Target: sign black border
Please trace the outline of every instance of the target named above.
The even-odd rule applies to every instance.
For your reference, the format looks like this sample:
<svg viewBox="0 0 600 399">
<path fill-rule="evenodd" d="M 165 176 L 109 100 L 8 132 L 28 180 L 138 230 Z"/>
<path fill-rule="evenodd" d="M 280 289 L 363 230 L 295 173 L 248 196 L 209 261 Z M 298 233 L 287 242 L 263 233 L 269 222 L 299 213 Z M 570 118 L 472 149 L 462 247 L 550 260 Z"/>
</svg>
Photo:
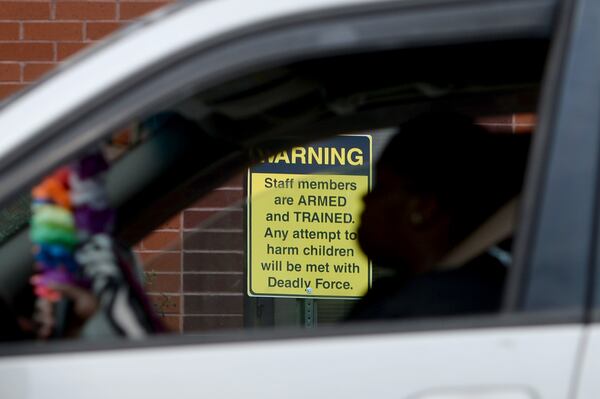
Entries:
<svg viewBox="0 0 600 399">
<path fill-rule="evenodd" d="M 258 294 L 253 291 L 251 285 L 252 278 L 251 261 L 251 250 L 252 246 L 251 229 L 251 224 L 252 188 L 252 167 L 247 170 L 247 180 L 246 178 L 247 191 L 246 220 L 245 218 L 246 226 L 246 283 L 247 285 L 246 292 L 249 297 L 266 298 L 285 298 L 308 299 L 330 299 L 353 300 L 360 300 L 362 296 L 358 297 L 354 296 L 337 296 L 307 295 L 303 296 L 299 295 L 271 294 Z M 372 172 L 373 168 L 372 149 L 372 135 L 366 134 L 346 134 L 338 136 L 361 137 L 367 137 L 369 144 L 369 162 L 368 187 L 367 189 L 369 193 L 372 188 Z M 368 289 L 372 288 L 372 261 L 368 258 Z M 348 176 L 346 175 L 329 175 L 332 176 Z"/>
</svg>

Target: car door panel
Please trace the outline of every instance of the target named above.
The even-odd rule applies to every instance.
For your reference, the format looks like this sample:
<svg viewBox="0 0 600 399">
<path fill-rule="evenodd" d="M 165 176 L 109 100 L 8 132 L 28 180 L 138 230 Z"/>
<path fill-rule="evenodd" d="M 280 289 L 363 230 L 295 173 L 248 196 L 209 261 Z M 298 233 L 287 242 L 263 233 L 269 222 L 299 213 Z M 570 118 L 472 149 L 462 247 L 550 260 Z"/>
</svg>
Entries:
<svg viewBox="0 0 600 399">
<path fill-rule="evenodd" d="M 576 361 L 581 328 L 578 324 L 565 326 L 469 330 L 423 333 L 374 334 L 363 336 L 333 337 L 191 346 L 168 347 L 122 351 L 90 352 L 0 359 L 0 396 L 18 399 L 39 397 L 48 392 L 60 393 L 60 398 L 125 398 L 129 397 L 162 398 L 175 394 L 179 399 L 203 397 L 229 398 L 241 395 L 248 398 L 361 398 L 375 396 L 379 398 L 474 398 L 507 399 L 536 398 L 555 399 L 568 397 L 571 374 Z M 27 382 L 27 391 L 19 391 L 11 383 L 15 378 Z"/>
</svg>

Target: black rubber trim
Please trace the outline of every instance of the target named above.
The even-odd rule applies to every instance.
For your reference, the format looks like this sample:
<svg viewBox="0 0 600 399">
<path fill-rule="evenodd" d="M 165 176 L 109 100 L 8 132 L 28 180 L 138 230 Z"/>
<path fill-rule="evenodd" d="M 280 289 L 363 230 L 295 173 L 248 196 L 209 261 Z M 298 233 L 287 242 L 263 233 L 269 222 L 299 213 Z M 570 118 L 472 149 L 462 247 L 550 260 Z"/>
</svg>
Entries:
<svg viewBox="0 0 600 399">
<path fill-rule="evenodd" d="M 599 246 L 600 242 L 600 205 L 598 205 L 594 208 L 593 217 L 593 226 L 591 251 L 590 258 L 591 258 L 588 283 L 587 288 L 585 323 L 596 323 L 600 322 L 600 269 L 600 250 Z M 600 204 L 600 151 L 597 156 L 596 177 L 595 181 L 596 185 L 595 199 L 594 204 Z M 600 5 L 594 4 L 595 7 L 600 7 Z M 600 134 L 600 131 L 596 133 Z"/>
<path fill-rule="evenodd" d="M 530 250 L 536 234 L 540 211 L 538 205 L 543 191 L 552 139 L 549 133 L 555 122 L 557 102 L 560 95 L 560 76 L 565 61 L 563 57 L 571 28 L 570 22 L 572 11 L 568 9 L 567 3 L 557 15 L 558 22 L 553 37 L 542 89 L 540 96 L 538 123 L 535 129 L 533 142 L 517 220 L 521 221 L 515 236 L 515 246 L 513 253 L 515 267 L 509 275 L 504 305 L 504 311 L 509 312 L 520 307 L 524 297 L 524 291 L 529 284 L 530 270 L 523 266 L 530 264 Z"/>
<path fill-rule="evenodd" d="M 597 204 L 592 201 L 597 193 L 598 157 L 596 151 L 599 120 L 597 109 L 598 99 L 596 68 L 600 61 L 597 50 L 589 40 L 597 31 L 598 2 L 582 0 L 565 2 L 551 54 L 549 72 L 544 90 L 539 114 L 540 122 L 535 134 L 536 138 L 542 140 L 537 149 L 543 148 L 543 162 L 536 163 L 540 173 L 531 173 L 529 178 L 538 176 L 538 180 L 527 181 L 529 190 L 523 212 L 531 215 L 531 223 L 525 226 L 525 239 L 517 242 L 516 254 L 517 261 L 529 266 L 522 278 L 522 289 L 518 294 L 517 305 L 530 311 L 565 306 L 571 308 L 580 307 L 582 320 L 585 316 L 590 274 L 595 242 L 592 241 L 595 225 L 594 215 Z"/>
</svg>

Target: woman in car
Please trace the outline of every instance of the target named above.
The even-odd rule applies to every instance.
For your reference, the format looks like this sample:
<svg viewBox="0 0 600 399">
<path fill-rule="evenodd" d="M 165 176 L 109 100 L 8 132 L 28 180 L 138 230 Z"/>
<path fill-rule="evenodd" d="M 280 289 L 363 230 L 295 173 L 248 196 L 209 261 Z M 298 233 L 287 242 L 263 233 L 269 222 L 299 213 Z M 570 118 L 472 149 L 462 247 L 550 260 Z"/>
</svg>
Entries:
<svg viewBox="0 0 600 399">
<path fill-rule="evenodd" d="M 373 191 L 364 198 L 365 206 L 359 230 L 359 242 L 364 251 L 376 265 L 392 270 L 394 275 L 375 281 L 372 289 L 350 313 L 349 319 L 428 317 L 448 315 L 495 312 L 500 308 L 506 272 L 506 257 L 498 256 L 498 247 L 493 253 L 485 250 L 459 264 L 453 264 L 449 254 L 502 206 L 518 195 L 522 184 L 530 137 L 489 133 L 465 117 L 450 113 L 432 113 L 417 118 L 401 126 L 398 133 L 389 143 L 378 162 L 376 181 Z"/>
</svg>

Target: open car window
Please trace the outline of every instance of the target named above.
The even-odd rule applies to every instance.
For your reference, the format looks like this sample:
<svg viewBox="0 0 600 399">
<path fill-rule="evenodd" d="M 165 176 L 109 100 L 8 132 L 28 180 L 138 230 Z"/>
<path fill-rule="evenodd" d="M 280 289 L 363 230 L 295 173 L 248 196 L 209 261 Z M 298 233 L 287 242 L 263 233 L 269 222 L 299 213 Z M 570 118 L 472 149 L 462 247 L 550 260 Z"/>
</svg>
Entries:
<svg viewBox="0 0 600 399">
<path fill-rule="evenodd" d="M 547 49 L 546 40 L 511 40 L 482 44 L 441 46 L 316 58 L 252 72 L 158 107 L 129 121 L 110 137 L 94 144 L 107 157 L 110 166 L 105 181 L 111 206 L 117 211 L 114 239 L 133 254 L 131 266 L 157 315 L 170 331 L 194 334 L 258 327 L 307 327 L 372 320 L 408 322 L 417 319 L 432 319 L 432 326 L 444 324 L 437 321 L 477 314 L 491 316 L 515 310 L 503 308 L 506 278 L 514 269 L 509 260 L 514 229 L 492 219 L 520 195 L 533 123 L 521 114 L 535 111 Z M 20 224 L 1 245 L 0 251 L 15 262 L 3 270 L 2 295 L 17 325 L 33 315 L 28 281 L 33 270 L 27 227 L 26 199 Z M 115 334 L 99 310 L 76 335 L 97 338 Z M 516 65 L 506 55 L 517 54 L 525 61 Z M 516 205 L 500 218 L 514 220 Z M 422 126 L 403 130 L 420 117 Z M 396 240 L 396 244 L 379 249 L 378 244 Z M 66 161 L 74 162 L 86 152 L 82 151 Z M 404 144 L 394 144 L 397 137 L 406 137 Z M 481 265 L 481 256 L 493 266 Z M 371 231 L 358 231 L 367 224 Z"/>
<path fill-rule="evenodd" d="M 473 293 L 471 310 L 454 302 L 455 309 L 433 310 L 427 300 L 412 304 L 415 313 L 403 316 L 392 312 L 381 315 L 370 308 L 404 300 L 392 298 L 402 291 L 402 282 L 397 281 L 398 265 L 373 262 L 363 252 L 357 238 L 364 206 L 363 198 L 377 182 L 375 160 L 369 161 L 371 151 L 378 158 L 398 129 L 390 128 L 339 136 L 299 146 L 271 156 L 214 190 L 139 243 L 136 248 L 147 261 L 145 268 L 149 278 L 146 287 L 162 316 L 175 330 L 191 334 L 202 334 L 217 330 L 265 327 L 284 327 L 307 328 L 372 319 L 383 321 L 408 321 L 439 316 L 444 320 L 450 317 L 500 314 L 503 295 L 502 288 L 512 265 L 511 242 L 517 222 L 518 195 L 525 164 L 512 171 L 508 167 L 502 177 L 516 180 L 514 191 L 500 200 L 478 220 L 477 225 L 435 265 L 432 275 L 451 275 L 445 283 L 466 289 L 459 275 L 454 281 L 454 272 L 482 256 L 494 265 L 486 273 L 500 273 L 480 282 L 489 290 L 497 282 L 495 303 L 488 308 L 477 303 L 491 298 Z M 361 152 L 367 165 L 362 174 L 353 174 L 351 163 L 340 167 L 309 165 L 311 154 L 319 160 L 317 150 L 336 144 L 347 151 L 360 148 L 361 141 L 367 150 Z M 532 127 L 531 122 L 516 125 L 511 122 L 497 123 L 493 133 L 481 122 L 482 134 L 495 136 L 501 142 L 506 138 L 519 142 L 509 160 L 516 165 L 529 147 L 529 132 L 514 138 L 514 128 L 525 131 Z M 432 302 L 452 304 L 453 299 L 428 292 L 424 283 L 423 291 Z M 376 296 L 364 311 L 360 304 L 370 290 Z M 478 190 L 489 191 L 489 187 L 482 183 Z M 396 241 L 406 240 L 398 230 Z M 397 287 L 390 289 L 388 285 L 397 283 Z M 505 121 L 501 115 L 496 121 Z"/>
</svg>

